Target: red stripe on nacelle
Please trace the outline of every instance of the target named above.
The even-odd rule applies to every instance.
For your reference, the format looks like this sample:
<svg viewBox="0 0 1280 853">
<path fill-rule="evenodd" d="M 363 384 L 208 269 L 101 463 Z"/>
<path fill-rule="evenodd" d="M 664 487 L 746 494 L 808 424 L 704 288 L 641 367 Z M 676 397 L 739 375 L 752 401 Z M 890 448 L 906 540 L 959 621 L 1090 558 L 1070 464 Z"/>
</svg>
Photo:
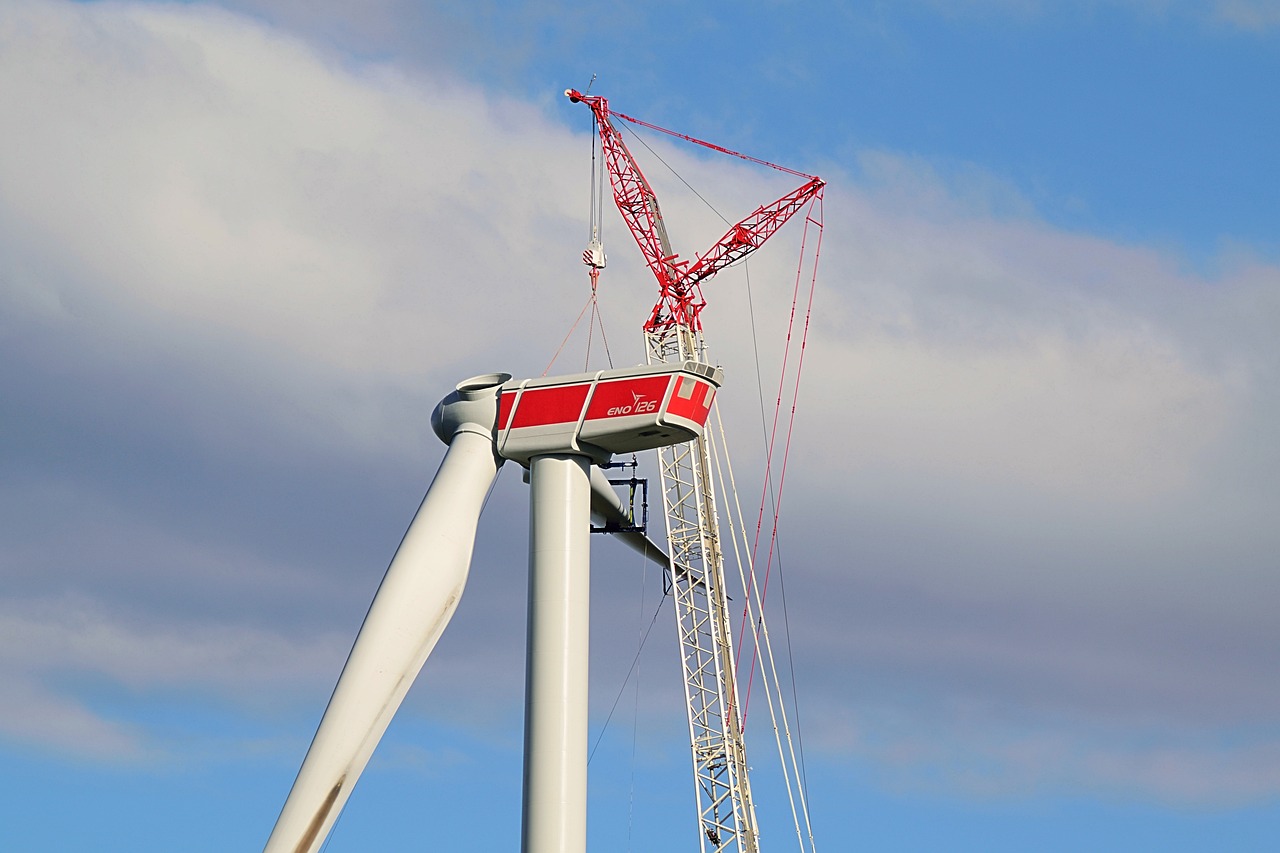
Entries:
<svg viewBox="0 0 1280 853">
<path fill-rule="evenodd" d="M 590 383 L 525 390 L 519 399 L 511 425 L 512 429 L 555 424 L 577 421 L 580 416 L 590 388 Z"/>
</svg>

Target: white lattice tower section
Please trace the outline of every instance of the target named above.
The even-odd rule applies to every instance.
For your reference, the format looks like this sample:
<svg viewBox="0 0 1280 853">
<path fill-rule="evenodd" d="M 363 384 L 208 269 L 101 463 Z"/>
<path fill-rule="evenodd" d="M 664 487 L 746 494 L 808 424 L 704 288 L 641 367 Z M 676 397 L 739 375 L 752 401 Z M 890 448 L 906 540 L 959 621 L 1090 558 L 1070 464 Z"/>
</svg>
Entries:
<svg viewBox="0 0 1280 853">
<path fill-rule="evenodd" d="M 718 523 L 708 447 L 705 439 L 659 449 L 659 468 L 672 564 L 672 582 L 689 722 L 702 852 L 758 853 L 758 830 L 750 791 L 741 722 Z M 700 336 L 686 325 L 645 332 L 649 363 L 704 359 Z"/>
</svg>

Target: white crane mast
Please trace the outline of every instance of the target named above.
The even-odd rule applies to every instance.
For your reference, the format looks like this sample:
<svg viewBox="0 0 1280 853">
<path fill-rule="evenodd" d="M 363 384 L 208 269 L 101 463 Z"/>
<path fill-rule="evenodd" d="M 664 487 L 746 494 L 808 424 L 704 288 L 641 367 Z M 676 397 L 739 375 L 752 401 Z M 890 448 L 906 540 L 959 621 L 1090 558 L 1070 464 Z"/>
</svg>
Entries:
<svg viewBox="0 0 1280 853">
<path fill-rule="evenodd" d="M 717 510 L 706 437 L 659 450 L 659 468 L 671 563 L 672 584 L 693 759 L 701 850 L 715 852 L 758 853 L 758 831 L 750 789 L 739 706 Z M 705 354 L 700 335 L 687 326 L 645 332 L 648 361 L 668 363 L 700 358 Z"/>
</svg>

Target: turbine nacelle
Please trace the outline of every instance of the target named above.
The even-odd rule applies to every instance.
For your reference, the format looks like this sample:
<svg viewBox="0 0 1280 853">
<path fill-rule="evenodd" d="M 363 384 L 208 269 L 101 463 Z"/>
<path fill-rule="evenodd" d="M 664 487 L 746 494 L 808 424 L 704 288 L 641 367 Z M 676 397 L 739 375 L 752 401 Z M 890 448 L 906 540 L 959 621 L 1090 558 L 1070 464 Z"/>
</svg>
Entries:
<svg viewBox="0 0 1280 853">
<path fill-rule="evenodd" d="M 590 457 L 595 464 L 604 465 L 614 453 L 632 453 L 692 440 L 700 436 L 722 377 L 720 368 L 688 360 L 680 364 L 660 364 L 554 377 L 507 381 L 502 386 L 495 442 L 498 454 L 527 466 L 531 458 L 546 453 L 578 453 Z"/>
<path fill-rule="evenodd" d="M 574 453 L 589 456 L 596 465 L 605 465 L 613 454 L 638 452 L 693 440 L 700 436 L 722 378 L 721 368 L 688 360 L 680 364 L 658 364 L 551 377 L 514 380 L 506 373 L 483 374 L 463 381 L 438 404 L 432 415 L 432 430 L 448 445 L 459 431 L 492 436 L 496 455 L 528 466 L 532 457 L 550 453 Z"/>
</svg>

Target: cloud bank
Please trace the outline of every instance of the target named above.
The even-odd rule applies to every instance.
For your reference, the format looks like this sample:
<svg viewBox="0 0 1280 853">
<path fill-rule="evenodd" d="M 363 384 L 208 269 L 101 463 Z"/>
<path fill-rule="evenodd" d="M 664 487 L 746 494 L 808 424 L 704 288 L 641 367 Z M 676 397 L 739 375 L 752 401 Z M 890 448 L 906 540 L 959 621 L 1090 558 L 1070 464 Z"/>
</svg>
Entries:
<svg viewBox="0 0 1280 853">
<path fill-rule="evenodd" d="M 587 294 L 577 259 L 585 234 L 587 129 L 547 110 L 499 98 L 440 74 L 404 75 L 377 63 L 353 64 L 247 18 L 205 6 L 18 3 L 0 10 L 0 375 L 3 409 L 1 676 L 16 686 L 0 705 L 0 731 L 10 739 L 112 760 L 143 757 L 157 745 L 137 709 L 158 696 L 213 696 L 233 714 L 268 716 L 323 695 L 439 453 L 425 426 L 431 405 L 458 377 L 492 369 L 538 374 Z M 997 790 L 1035 784 L 1124 789 L 1189 800 L 1275 796 L 1280 776 L 1274 618 L 1278 453 L 1274 444 L 1280 270 L 1237 253 L 1208 278 L 1164 252 L 1050 228 L 1024 203 L 992 206 L 896 154 L 866 152 L 863 164 L 832 164 L 819 310 L 814 320 L 784 533 L 795 648 L 811 737 L 831 761 L 866 760 L 890 777 L 964 779 L 980 763 Z M 504 652 L 520 639 L 522 546 L 493 522 L 470 593 L 434 672 L 459 720 L 493 699 L 468 673 L 479 666 L 519 678 L 520 662 Z M 731 378 L 749 389 L 753 349 L 743 280 L 727 275 L 709 291 L 708 333 Z M 615 219 L 604 305 L 614 323 L 644 316 L 650 285 Z M 787 314 L 790 274 L 785 241 L 749 271 L 766 359 L 776 356 L 777 318 Z M 746 209 L 779 193 L 770 178 L 672 151 L 677 169 L 723 187 L 725 210 Z M 721 227 L 690 198 L 659 186 L 685 255 Z M 721 401 L 749 452 L 759 418 L 751 391 Z M 522 494 L 512 482 L 495 505 L 518 516 Z M 102 712 L 100 684 L 133 698 Z M 494 635 L 471 604 L 513 626 Z M 618 360 L 639 360 L 638 343 L 619 343 Z M 631 655 L 602 639 L 605 662 Z M 632 619 L 633 602 L 605 606 Z M 417 713 L 447 713 L 423 699 Z"/>
</svg>

